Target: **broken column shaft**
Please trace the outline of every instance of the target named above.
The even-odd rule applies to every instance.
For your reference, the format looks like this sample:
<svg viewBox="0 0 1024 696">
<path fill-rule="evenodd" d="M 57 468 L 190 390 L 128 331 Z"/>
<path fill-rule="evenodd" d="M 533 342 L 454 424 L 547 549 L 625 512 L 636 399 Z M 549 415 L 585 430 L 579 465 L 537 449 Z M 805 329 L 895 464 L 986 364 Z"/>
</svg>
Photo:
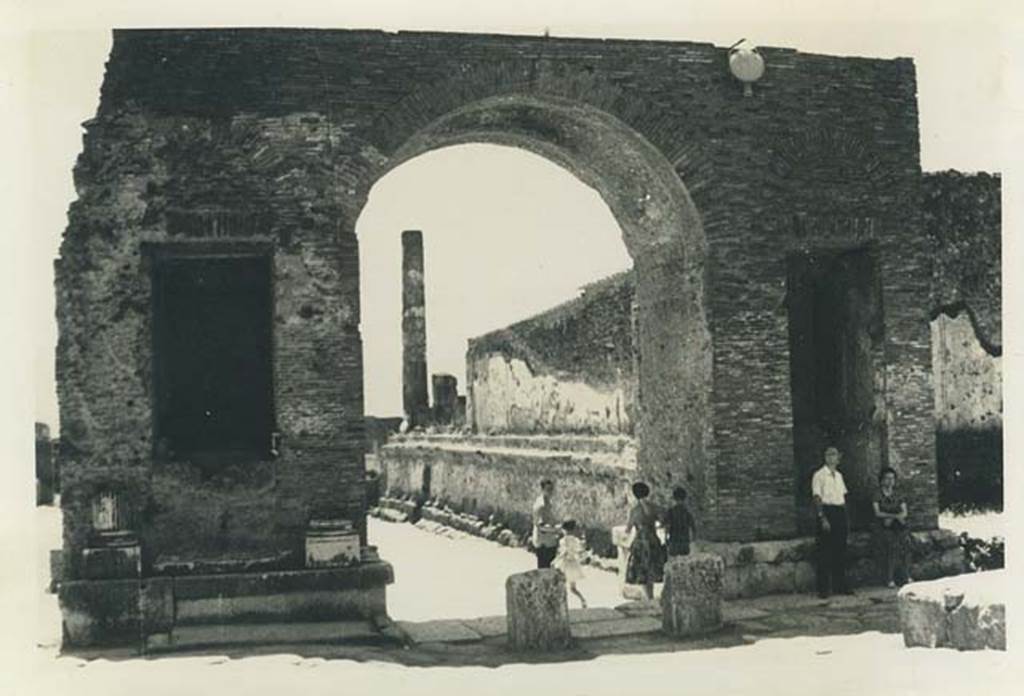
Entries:
<svg viewBox="0 0 1024 696">
<path fill-rule="evenodd" d="M 422 233 L 416 229 L 402 232 L 403 261 L 402 292 L 403 303 L 402 326 L 403 356 L 403 406 L 408 426 L 412 428 L 427 425 L 429 410 L 427 384 L 425 304 L 424 277 L 424 259 Z"/>
</svg>

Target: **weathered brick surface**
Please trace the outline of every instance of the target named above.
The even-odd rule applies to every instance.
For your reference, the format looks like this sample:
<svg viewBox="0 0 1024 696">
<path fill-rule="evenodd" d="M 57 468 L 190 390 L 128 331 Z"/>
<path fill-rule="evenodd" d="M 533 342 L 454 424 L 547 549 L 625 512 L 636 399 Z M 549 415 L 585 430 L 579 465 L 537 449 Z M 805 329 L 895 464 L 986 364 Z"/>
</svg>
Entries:
<svg viewBox="0 0 1024 696">
<path fill-rule="evenodd" d="M 685 480 L 706 533 L 723 540 L 795 534 L 796 516 L 785 285 L 785 255 L 801 249 L 871 245 L 879 256 L 886 316 L 884 340 L 876 354 L 877 383 L 883 384 L 888 453 L 915 499 L 912 523 L 920 527 L 935 523 L 935 473 L 927 314 L 919 304 L 931 281 L 930 248 L 922 231 L 915 78 L 912 61 L 837 58 L 764 48 L 767 71 L 749 99 L 727 70 L 727 50 L 705 44 L 402 33 L 278 30 L 117 31 L 96 119 L 88 123 L 76 174 L 79 199 L 72 206 L 57 271 L 59 328 L 58 380 L 65 459 L 83 492 L 69 491 L 66 540 L 75 552 L 89 531 L 83 501 L 95 471 L 134 482 L 144 549 L 159 554 L 160 516 L 174 510 L 179 518 L 215 503 L 201 491 L 177 495 L 152 473 L 149 276 L 141 242 L 211 244 L 217 239 L 271 245 L 273 252 L 274 330 L 274 408 L 283 443 L 262 495 L 261 524 L 277 547 L 297 544 L 306 517 L 331 513 L 360 517 L 363 473 L 362 373 L 356 220 L 372 184 L 387 170 L 425 151 L 458 142 L 483 141 L 518 146 L 548 157 L 596 188 L 620 223 L 637 272 L 640 466 L 659 491 Z M 228 488 L 219 503 L 226 526 L 204 536 L 209 551 L 233 550 L 243 533 L 232 507 L 240 493 Z"/>
<path fill-rule="evenodd" d="M 638 380 L 635 368 L 636 347 L 632 321 L 635 286 L 632 272 L 624 272 L 588 285 L 579 297 L 523 321 L 468 341 L 467 362 L 472 425 L 476 431 L 492 433 L 521 433 L 568 432 L 633 434 Z"/>
<path fill-rule="evenodd" d="M 933 310 L 964 308 L 969 314 L 983 346 L 992 354 L 1001 355 L 1002 334 L 1001 294 L 1001 176 L 986 173 L 966 174 L 954 171 L 927 173 L 924 178 L 923 210 L 926 232 L 935 252 Z"/>
</svg>

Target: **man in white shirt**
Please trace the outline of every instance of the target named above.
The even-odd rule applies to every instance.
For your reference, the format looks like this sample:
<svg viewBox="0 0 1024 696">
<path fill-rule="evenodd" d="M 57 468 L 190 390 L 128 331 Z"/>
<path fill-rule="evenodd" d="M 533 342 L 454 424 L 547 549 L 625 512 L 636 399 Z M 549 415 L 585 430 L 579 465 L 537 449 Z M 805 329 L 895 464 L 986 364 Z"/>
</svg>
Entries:
<svg viewBox="0 0 1024 696">
<path fill-rule="evenodd" d="M 537 568 L 549 568 L 557 553 L 560 535 L 560 527 L 552 503 L 555 488 L 553 480 L 545 479 L 540 484 L 541 494 L 535 501 L 532 509 L 533 529 L 533 536 L 532 541 L 537 560 Z"/>
<path fill-rule="evenodd" d="M 853 594 L 848 584 L 845 567 L 848 527 L 846 501 L 847 489 L 842 475 L 838 470 L 842 455 L 836 447 L 828 447 L 824 452 L 825 465 L 815 472 L 812 479 L 812 492 L 817 521 L 817 588 L 820 598 L 828 597 L 830 593 Z"/>
</svg>

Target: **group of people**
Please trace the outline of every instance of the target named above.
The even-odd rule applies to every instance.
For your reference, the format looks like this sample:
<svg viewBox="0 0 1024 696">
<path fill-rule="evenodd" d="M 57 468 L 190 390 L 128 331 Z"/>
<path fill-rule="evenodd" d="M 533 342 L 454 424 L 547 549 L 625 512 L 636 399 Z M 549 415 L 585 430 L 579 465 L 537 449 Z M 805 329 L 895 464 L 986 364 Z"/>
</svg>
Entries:
<svg viewBox="0 0 1024 696">
<path fill-rule="evenodd" d="M 635 502 L 628 513 L 626 532 L 630 539 L 625 582 L 642 586 L 648 599 L 653 599 L 654 585 L 663 581 L 665 563 L 670 557 L 687 555 L 697 534 L 695 519 L 687 504 L 687 490 L 677 486 L 672 493 L 672 505 L 665 510 L 651 501 L 651 487 L 643 481 L 631 486 Z M 839 468 L 842 456 L 837 447 L 828 447 L 824 453 L 824 465 L 813 474 L 811 485 L 816 524 L 817 568 L 817 592 L 823 599 L 833 593 L 853 594 L 846 572 L 846 552 L 849 521 L 847 502 L 848 491 Z M 555 482 L 545 478 L 540 485 L 541 493 L 533 505 L 533 546 L 538 568 L 557 568 L 565 575 L 569 591 L 586 607 L 586 602 L 577 583 L 583 578 L 582 563 L 586 547 L 581 525 L 574 519 L 558 520 L 553 505 Z M 897 473 L 887 466 L 878 474 L 879 488 L 872 502 L 874 543 L 880 571 L 887 586 L 913 581 L 909 573 L 908 503 L 896 492 Z M 659 525 L 664 531 L 664 545 L 658 532 Z"/>
<path fill-rule="evenodd" d="M 846 572 L 846 552 L 849 523 L 847 500 L 848 490 L 839 467 L 843 457 L 837 447 L 828 447 L 824 454 L 824 464 L 812 477 L 812 494 L 816 518 L 817 568 L 817 590 L 820 597 L 826 598 L 832 593 L 853 594 Z M 873 526 L 872 532 L 878 565 L 887 586 L 893 588 L 899 583 L 913 582 L 909 572 L 909 550 L 908 507 L 906 501 L 896 490 L 897 474 L 893 468 L 885 467 L 878 473 L 879 488 L 872 501 Z"/>
<path fill-rule="evenodd" d="M 686 504 L 687 492 L 683 487 L 676 487 L 673 492 L 673 504 L 663 511 L 650 500 L 651 489 L 645 482 L 637 482 L 631 488 L 637 503 L 630 509 L 625 532 L 631 537 L 625 582 L 643 586 L 648 599 L 653 598 L 654 584 L 662 581 L 664 564 L 669 557 L 689 554 L 691 539 L 696 538 L 696 522 Z M 551 479 L 541 481 L 541 493 L 533 505 L 533 546 L 539 568 L 553 567 L 563 571 L 570 591 L 580 599 L 582 606 L 586 608 L 586 601 L 576 585 L 583 578 L 582 561 L 585 545 L 579 524 L 574 519 L 567 519 L 559 526 L 552 503 L 555 486 Z M 666 542 L 664 546 L 657 532 L 660 524 L 665 530 Z"/>
</svg>

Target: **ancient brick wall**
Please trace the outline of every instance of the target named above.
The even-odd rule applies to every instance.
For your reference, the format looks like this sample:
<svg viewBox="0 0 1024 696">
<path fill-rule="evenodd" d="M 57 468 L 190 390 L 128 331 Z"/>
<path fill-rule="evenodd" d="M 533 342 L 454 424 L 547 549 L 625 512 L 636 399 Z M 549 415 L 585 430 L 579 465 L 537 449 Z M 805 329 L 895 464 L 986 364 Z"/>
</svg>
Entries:
<svg viewBox="0 0 1024 696">
<path fill-rule="evenodd" d="M 967 174 L 951 171 L 924 175 L 924 214 L 927 232 L 935 253 L 934 280 L 932 303 L 932 336 L 940 502 L 945 506 L 1003 505 L 1001 254 L 1001 177 L 987 173 Z"/>
<path fill-rule="evenodd" d="M 630 271 L 587 285 L 580 297 L 498 331 L 468 340 L 467 367 L 472 423 L 476 431 L 487 433 L 634 433 L 637 383 L 632 315 L 635 287 Z"/>
<path fill-rule="evenodd" d="M 922 230 L 915 76 L 912 61 L 828 57 L 766 47 L 766 74 L 748 98 L 729 72 L 727 50 L 707 44 L 405 33 L 279 30 L 117 31 L 96 119 L 89 122 L 76 173 L 78 192 L 58 264 L 59 392 L 71 494 L 65 499 L 68 549 L 80 549 L 88 537 L 87 497 L 96 487 L 118 486 L 138 509 L 150 550 L 192 534 L 213 554 L 258 542 L 261 552 L 293 547 L 306 517 L 319 514 L 359 515 L 363 461 L 362 379 L 355 221 L 373 183 L 389 168 L 430 149 L 473 140 L 520 146 L 552 159 L 598 190 L 620 223 L 636 269 L 640 366 L 635 425 L 643 473 L 662 495 L 678 480 L 690 485 L 703 528 L 719 540 L 793 536 L 798 523 L 785 299 L 787 255 L 805 250 L 872 248 L 885 300 L 884 332 L 872 353 L 878 400 L 875 426 L 885 432 L 884 460 L 899 467 L 911 498 L 914 526 L 935 525 L 936 496 L 929 328 L 920 304 L 931 283 L 931 250 Z M 278 457 L 229 482 L 193 484 L 153 460 L 150 380 L 149 279 L 142 243 L 176 244 L 185 240 L 200 246 L 220 242 L 265 244 L 274 258 L 274 408 L 282 442 Z M 206 520 L 196 534 L 186 520 Z"/>
<path fill-rule="evenodd" d="M 90 498 L 102 488 L 120 491 L 138 523 L 148 564 L 165 557 L 243 556 L 300 553 L 305 525 L 311 516 L 361 516 L 363 436 L 361 346 L 358 331 L 358 265 L 354 234 L 338 232 L 339 210 L 333 191 L 340 175 L 331 169 L 297 172 L 295 165 L 316 161 L 331 132 L 323 116 L 305 114 L 236 120 L 232 126 L 205 118 L 144 113 L 126 105 L 90 124 L 74 174 L 80 196 L 69 212 L 69 225 L 57 264 L 59 340 L 57 369 L 68 487 L 63 501 L 67 547 L 76 551 L 88 542 Z M 279 457 L 271 461 L 252 461 L 207 478 L 189 461 L 162 461 L 154 455 L 152 402 L 151 257 L 156 252 L 230 254 L 266 250 L 272 255 L 274 357 L 273 370 L 276 428 L 282 434 Z"/>
</svg>

